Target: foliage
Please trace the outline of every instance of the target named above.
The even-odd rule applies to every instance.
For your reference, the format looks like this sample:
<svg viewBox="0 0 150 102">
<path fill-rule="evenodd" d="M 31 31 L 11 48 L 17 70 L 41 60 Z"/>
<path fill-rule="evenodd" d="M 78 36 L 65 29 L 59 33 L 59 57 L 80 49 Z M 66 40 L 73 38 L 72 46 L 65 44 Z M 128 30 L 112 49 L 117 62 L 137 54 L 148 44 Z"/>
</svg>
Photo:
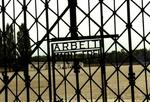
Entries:
<svg viewBox="0 0 150 102">
<path fill-rule="evenodd" d="M 15 45 L 15 42 L 13 32 L 13 27 L 8 24 L 6 26 L 6 30 L 4 35 L 1 30 L 0 28 L 0 57 L 1 55 L 0 60 L 0 66 L 4 66 L 4 64 L 5 62 L 3 61 L 7 61 L 7 65 L 8 67 L 12 67 L 12 64 L 15 58 L 15 53 L 14 55 L 15 51 L 14 49 Z M 4 41 L 5 39 L 5 43 Z"/>
<path fill-rule="evenodd" d="M 31 58 L 31 62 L 46 62 L 47 61 L 47 57 L 45 56 L 34 56 Z"/>
<path fill-rule="evenodd" d="M 14 50 L 15 46 L 15 39 L 13 33 L 13 27 L 8 24 L 7 23 L 6 30 L 6 59 L 8 62 L 8 66 L 9 68 L 12 67 L 13 62 L 14 64 L 15 56 L 15 48 Z"/>
<path fill-rule="evenodd" d="M 111 65 L 109 64 L 113 65 L 117 63 L 120 64 L 128 64 L 129 62 L 129 53 L 123 50 L 119 51 L 113 51 L 106 53 L 105 54 L 105 58 L 103 59 L 101 55 L 97 53 L 91 54 L 77 54 L 75 58 L 80 61 L 84 63 L 84 64 L 88 64 L 88 63 L 92 64 L 96 64 L 100 63 L 101 60 L 106 60 L 105 61 L 105 63 Z M 150 62 L 150 50 L 144 49 L 137 49 L 132 52 L 133 64 L 137 64 L 140 63 L 140 64 L 144 62 Z M 73 61 L 74 59 L 74 55 L 69 54 L 69 55 L 60 54 L 55 56 L 55 60 L 60 61 Z M 40 61 L 38 62 L 46 61 L 47 57 L 45 56 L 34 56 L 32 59 L 32 61 Z"/>
<path fill-rule="evenodd" d="M 17 46 L 18 50 L 18 56 L 19 54 L 18 59 L 19 66 L 20 68 L 24 67 L 29 63 L 30 57 L 29 55 L 31 51 L 30 44 L 30 39 L 28 31 L 25 26 L 26 25 L 22 24 L 21 25 L 18 32 L 17 33 L 17 38 L 18 42 Z"/>
<path fill-rule="evenodd" d="M 14 30 L 12 26 L 8 24 L 6 26 L 6 31 L 5 33 L 0 30 L 0 67 L 4 66 L 4 63 L 7 63 L 8 67 L 12 67 L 14 63 L 17 63 L 20 68 L 26 64 L 27 65 L 31 59 L 32 62 L 43 62 L 47 61 L 47 56 L 35 56 L 30 59 L 30 57 L 29 55 L 31 51 L 30 44 L 30 38 L 29 33 L 24 24 L 21 24 L 18 32 L 17 33 L 16 38 L 15 37 Z M 96 53 L 88 54 L 78 54 L 75 56 L 70 54 L 66 55 L 62 54 L 55 56 L 55 59 L 59 61 L 67 60 L 70 61 L 74 59 L 74 57 L 78 60 L 86 64 L 90 63 L 92 64 L 96 64 L 100 63 L 101 60 L 105 60 L 106 64 L 114 64 L 118 63 L 124 64 L 128 64 L 129 60 L 129 52 L 126 51 L 122 49 L 121 51 L 113 51 L 105 53 L 104 58 L 102 58 L 101 54 Z M 150 50 L 147 50 L 146 48 L 144 49 L 138 49 L 131 52 L 132 53 L 133 63 L 137 63 L 150 62 Z M 17 44 L 15 40 L 15 38 L 17 41 Z M 49 58 L 52 59 L 52 57 Z M 8 62 L 3 62 L 6 61 Z"/>
<path fill-rule="evenodd" d="M 31 50 L 30 45 L 30 40 L 28 31 L 25 27 L 24 24 L 21 24 L 18 33 L 17 31 L 17 35 L 15 35 L 15 33 L 14 29 L 12 25 L 7 24 L 6 27 L 6 31 L 4 32 L 2 32 L 0 28 L 0 57 L 1 55 L 0 60 L 0 67 L 4 67 L 5 64 L 6 66 L 7 64 L 8 68 L 12 68 L 14 64 L 18 64 L 18 66 L 22 66 L 23 63 L 28 59 L 29 59 L 29 56 L 28 56 Z M 17 42 L 16 40 L 17 37 Z"/>
</svg>

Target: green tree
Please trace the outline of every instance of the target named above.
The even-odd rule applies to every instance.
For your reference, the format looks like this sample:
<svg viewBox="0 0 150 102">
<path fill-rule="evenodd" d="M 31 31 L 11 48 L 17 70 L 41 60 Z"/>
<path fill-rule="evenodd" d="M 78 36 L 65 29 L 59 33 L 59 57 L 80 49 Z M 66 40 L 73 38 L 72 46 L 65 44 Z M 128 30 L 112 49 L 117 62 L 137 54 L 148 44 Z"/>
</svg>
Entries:
<svg viewBox="0 0 150 102">
<path fill-rule="evenodd" d="M 14 63 L 15 56 L 14 52 L 15 54 L 15 41 L 13 33 L 14 31 L 13 27 L 8 24 L 6 25 L 5 34 L 5 46 L 4 43 L 4 36 L 2 35 L 3 33 L 0 28 L 0 57 L 1 55 L 0 60 L 0 67 L 3 67 L 4 65 L 4 63 L 6 63 L 5 66 L 6 64 L 8 68 L 12 68 L 12 64 Z M 5 50 L 5 54 L 4 52 Z"/>
<path fill-rule="evenodd" d="M 25 60 L 26 62 L 27 58 L 29 61 L 29 53 L 31 52 L 29 34 L 27 28 L 26 30 L 24 24 L 21 24 L 18 32 L 17 33 L 17 39 L 18 43 L 16 44 L 15 38 L 16 40 L 14 30 L 12 25 L 7 24 L 6 26 L 5 33 L 5 46 L 4 43 L 4 38 L 3 33 L 0 28 L 0 67 L 3 67 L 4 65 L 4 63 L 6 63 L 8 68 L 13 68 L 13 64 L 15 63 L 19 65 L 21 69 L 22 67 L 23 69 L 22 65 L 23 66 Z M 4 47 L 6 52 L 4 54 Z M 21 70 L 20 68 L 19 70 Z"/>
<path fill-rule="evenodd" d="M 17 34 L 18 45 L 16 46 L 18 46 L 19 58 L 18 57 L 19 65 L 22 69 L 23 67 L 23 66 L 27 65 L 30 59 L 30 56 L 29 55 L 31 51 L 30 43 L 30 39 L 28 31 L 25 26 L 26 25 L 22 24 L 21 25 Z"/>
<path fill-rule="evenodd" d="M 0 28 L 0 57 L 1 55 L 0 60 L 0 67 L 2 67 L 3 63 L 3 59 L 4 55 L 3 50 L 2 37 L 2 32 Z"/>
<path fill-rule="evenodd" d="M 12 66 L 15 60 L 15 55 L 16 57 L 15 52 L 15 42 L 14 33 L 13 35 L 14 30 L 13 27 L 8 24 L 6 26 L 6 34 L 5 32 L 6 36 L 6 43 L 5 41 L 6 45 L 6 57 L 7 63 L 9 68 L 12 68 Z"/>
</svg>

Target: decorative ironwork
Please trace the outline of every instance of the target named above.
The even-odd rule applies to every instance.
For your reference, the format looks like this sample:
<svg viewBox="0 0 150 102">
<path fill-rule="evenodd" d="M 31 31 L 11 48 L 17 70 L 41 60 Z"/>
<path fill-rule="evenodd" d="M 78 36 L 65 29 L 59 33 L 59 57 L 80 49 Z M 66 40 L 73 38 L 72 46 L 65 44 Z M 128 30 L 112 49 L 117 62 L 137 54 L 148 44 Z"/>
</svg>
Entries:
<svg viewBox="0 0 150 102">
<path fill-rule="evenodd" d="M 47 101 L 52 102 L 64 102 L 73 101 L 82 102 L 80 101 L 103 102 L 111 101 L 118 102 L 131 101 L 133 102 L 138 101 L 142 102 L 149 101 L 150 97 L 149 79 L 150 75 L 150 31 L 149 27 L 150 21 L 150 14 L 149 10 L 150 6 L 150 0 L 1 0 L 0 3 L 0 57 L 0 101 L 5 102 L 29 102 L 34 101 L 39 102 L 43 102 Z"/>
</svg>

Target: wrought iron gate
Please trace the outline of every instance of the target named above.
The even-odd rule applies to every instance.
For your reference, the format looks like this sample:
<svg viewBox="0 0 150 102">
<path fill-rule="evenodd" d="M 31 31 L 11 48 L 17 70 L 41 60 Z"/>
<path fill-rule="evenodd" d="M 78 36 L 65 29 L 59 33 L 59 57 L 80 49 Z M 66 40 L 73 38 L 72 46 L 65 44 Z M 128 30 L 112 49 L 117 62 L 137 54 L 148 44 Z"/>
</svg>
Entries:
<svg viewBox="0 0 150 102">
<path fill-rule="evenodd" d="M 75 102 L 129 102 L 145 102 L 150 100 L 150 53 L 150 31 L 149 27 L 150 21 L 150 0 L 1 0 L 0 3 L 0 68 L 0 101 L 5 102 L 30 102 L 34 101 L 39 102 Z"/>
</svg>

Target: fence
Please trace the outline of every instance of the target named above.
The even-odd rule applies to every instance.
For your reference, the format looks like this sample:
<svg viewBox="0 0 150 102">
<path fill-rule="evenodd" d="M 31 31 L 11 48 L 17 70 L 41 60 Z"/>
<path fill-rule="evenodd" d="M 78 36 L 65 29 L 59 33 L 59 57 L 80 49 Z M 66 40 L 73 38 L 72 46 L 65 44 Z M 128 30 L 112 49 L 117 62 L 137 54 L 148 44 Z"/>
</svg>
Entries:
<svg viewBox="0 0 150 102">
<path fill-rule="evenodd" d="M 150 0 L 79 0 L 1 0 L 0 3 L 0 46 L 0 66 L 1 70 L 0 77 L 0 101 L 11 102 L 30 102 L 34 101 L 39 102 L 69 102 L 108 102 L 130 102 L 149 101 L 150 97 L 149 79 L 150 73 L 150 31 L 149 27 L 150 21 Z M 62 62 L 64 67 L 62 68 L 56 64 Z"/>
</svg>

